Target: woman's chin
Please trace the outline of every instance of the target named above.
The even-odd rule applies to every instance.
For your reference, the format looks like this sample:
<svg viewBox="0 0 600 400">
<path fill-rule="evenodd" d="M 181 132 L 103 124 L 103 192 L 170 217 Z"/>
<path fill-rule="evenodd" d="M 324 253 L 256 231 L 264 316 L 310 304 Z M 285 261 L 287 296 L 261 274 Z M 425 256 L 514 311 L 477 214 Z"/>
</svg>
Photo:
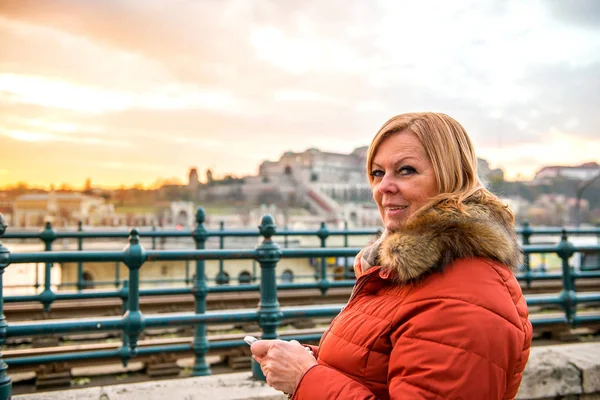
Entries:
<svg viewBox="0 0 600 400">
<path fill-rule="evenodd" d="M 401 230 L 404 225 L 404 220 L 393 220 L 389 221 L 386 221 L 385 225 L 386 231 L 391 232 L 389 233 L 395 232 Z"/>
</svg>

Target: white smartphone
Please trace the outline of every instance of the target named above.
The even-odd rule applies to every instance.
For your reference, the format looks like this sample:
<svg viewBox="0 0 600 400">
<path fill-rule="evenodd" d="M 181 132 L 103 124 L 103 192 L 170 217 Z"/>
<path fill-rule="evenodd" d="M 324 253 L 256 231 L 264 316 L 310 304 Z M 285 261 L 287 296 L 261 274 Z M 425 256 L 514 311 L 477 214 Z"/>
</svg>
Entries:
<svg viewBox="0 0 600 400">
<path fill-rule="evenodd" d="M 249 345 L 251 345 L 255 342 L 259 340 L 258 339 L 252 336 L 248 336 L 250 335 L 246 336 L 245 336 L 243 340 Z"/>
</svg>

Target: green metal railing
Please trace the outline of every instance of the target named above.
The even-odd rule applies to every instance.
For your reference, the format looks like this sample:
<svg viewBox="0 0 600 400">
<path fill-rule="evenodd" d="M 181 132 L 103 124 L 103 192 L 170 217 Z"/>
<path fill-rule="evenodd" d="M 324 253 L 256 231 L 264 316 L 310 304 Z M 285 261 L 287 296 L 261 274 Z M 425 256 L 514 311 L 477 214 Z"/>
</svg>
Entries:
<svg viewBox="0 0 600 400">
<path fill-rule="evenodd" d="M 127 231 L 84 231 L 80 221 L 76 231 L 55 231 L 50 222 L 46 222 L 43 230 L 39 232 L 7 232 L 3 235 L 3 239 L 14 240 L 32 240 L 36 239 L 42 241 L 45 251 L 54 251 L 54 242 L 60 239 L 76 239 L 78 251 L 84 250 L 84 240 L 101 239 L 126 239 L 131 234 Z M 319 230 L 284 230 L 276 232 L 275 237 L 283 237 L 283 247 L 288 249 L 290 236 L 297 237 L 319 237 L 322 248 L 327 248 L 327 237 L 342 236 L 344 241 L 344 247 L 348 247 L 348 240 L 350 236 L 370 236 L 381 233 L 380 229 L 375 228 L 347 230 L 347 222 L 344 229 L 328 229 L 324 221 Z M 207 231 L 207 240 L 212 238 L 219 239 L 219 249 L 225 249 L 225 238 L 260 238 L 260 233 L 256 230 L 243 230 L 237 229 L 225 230 L 225 223 L 221 220 L 219 230 Z M 149 231 L 138 230 L 138 237 L 143 238 L 150 238 L 152 249 L 157 250 L 156 239 L 168 239 L 189 238 L 193 237 L 193 230 L 164 230 L 158 231 L 154 225 Z M 184 260 L 186 270 L 184 279 L 140 279 L 141 284 L 159 284 L 182 283 L 189 284 L 191 281 L 189 273 L 189 260 Z M 83 261 L 77 261 L 77 282 L 62 283 L 61 287 L 75 286 L 79 291 L 88 288 L 92 282 L 87 282 L 84 278 Z M 113 281 L 94 281 L 93 286 L 113 286 L 118 289 L 122 283 L 120 276 L 121 261 L 115 261 L 115 277 Z M 215 278 L 207 278 L 207 281 L 213 281 L 219 284 L 224 284 L 226 280 L 223 259 L 219 259 L 219 270 Z M 43 288 L 47 290 L 49 286 L 48 278 L 52 267 L 52 263 L 45 263 Z M 349 262 L 345 260 L 344 278 L 351 279 L 354 275 Z M 41 287 L 36 266 L 35 277 L 35 282 L 32 286 L 36 288 Z M 256 283 L 257 277 L 254 267 L 250 280 Z M 316 272 L 314 278 L 319 279 L 320 273 Z M 18 285 L 18 287 L 29 287 L 24 285 Z M 23 299 L 15 301 L 26 301 Z M 321 263 L 326 261 L 321 259 Z"/>
<path fill-rule="evenodd" d="M 321 241 L 321 248 L 281 248 L 273 239 L 277 234 L 273 218 L 268 215 L 263 217 L 258 232 L 242 231 L 225 231 L 222 225 L 219 231 L 209 232 L 204 227 L 205 216 L 203 208 L 199 208 L 196 215 L 197 225 L 193 231 L 162 232 L 158 231 L 143 232 L 133 229 L 128 234 L 128 246 L 122 251 L 84 251 L 79 241 L 77 251 L 52 251 L 52 241 L 60 237 L 73 237 L 81 240 L 92 237 L 122 237 L 123 233 L 83 232 L 80 227 L 77 232 L 66 233 L 54 232 L 48 224 L 40 234 L 29 234 L 31 238 L 42 238 L 47 251 L 30 253 L 12 253 L 0 243 L 0 346 L 4 345 L 7 338 L 14 337 L 80 332 L 123 331 L 123 342 L 119 349 L 66 354 L 12 358 L 7 362 L 13 366 L 96 358 L 119 357 L 124 364 L 137 355 L 194 350 L 195 362 L 192 372 L 194 376 L 210 375 L 211 371 L 205 357 L 210 349 L 237 347 L 244 344 L 240 339 L 209 343 L 206 336 L 206 323 L 258 322 L 264 339 L 278 338 L 277 328 L 286 318 L 334 316 L 341 310 L 341 305 L 294 307 L 280 307 L 277 298 L 277 290 L 319 288 L 323 294 L 331 287 L 352 287 L 354 280 L 330 280 L 326 263 L 321 262 L 317 282 L 277 283 L 275 269 L 280 259 L 316 257 L 323 260 L 327 257 L 354 257 L 360 248 L 326 248 L 326 239 L 333 234 L 350 235 L 362 235 L 377 232 L 373 230 L 335 231 L 327 229 L 324 223 L 316 233 Z M 526 296 L 528 305 L 556 305 L 562 307 L 565 316 L 540 318 L 532 322 L 536 325 L 563 323 L 573 326 L 599 318 L 577 314 L 576 305 L 600 301 L 600 293 L 576 293 L 576 279 L 600 278 L 600 273 L 573 271 L 568 261 L 576 251 L 600 251 L 600 245 L 575 246 L 568 241 L 567 234 L 598 234 L 600 230 L 530 229 L 526 234 L 561 234 L 561 241 L 555 245 L 540 245 L 524 244 L 523 249 L 526 256 L 533 254 L 556 254 L 562 259 L 562 274 L 527 273 L 518 275 L 519 279 L 537 280 L 562 278 L 563 287 L 559 295 Z M 123 300 L 123 315 L 119 317 L 105 317 L 65 320 L 28 321 L 8 324 L 2 311 L 4 302 L 40 301 L 48 311 L 54 301 L 64 299 L 85 299 L 119 297 Z M 52 292 L 50 270 L 53 263 L 82 263 L 89 262 L 121 263 L 128 268 L 128 278 L 119 290 L 87 291 L 82 285 L 77 292 Z M 146 261 L 167 261 L 186 260 L 195 262 L 195 276 L 192 287 L 140 289 L 140 270 Z M 234 259 L 256 260 L 260 267 L 260 283 L 231 286 L 208 286 L 205 277 L 205 260 L 225 261 Z M 44 289 L 39 295 L 3 297 L 2 275 L 9 264 L 46 263 Z M 143 315 L 138 307 L 141 295 L 162 295 L 193 293 L 195 300 L 195 312 L 151 315 Z M 247 310 L 206 312 L 206 294 L 213 292 L 235 292 L 260 290 L 260 302 L 257 310 Z M 166 345 L 138 349 L 138 338 L 145 329 L 149 328 L 195 326 L 193 345 Z M 207 239 L 212 236 L 223 238 L 237 235 L 262 237 L 262 241 L 255 249 L 241 250 L 205 249 Z M 145 249 L 140 243 L 140 237 L 167 237 L 176 236 L 192 236 L 196 249 L 174 250 Z M 11 381 L 7 373 L 7 364 L 0 357 L 0 400 L 10 396 Z M 0 215 L 0 237 L 22 238 L 23 234 L 5 233 L 6 228 Z M 280 235 L 315 235 L 314 231 L 283 231 Z M 318 340 L 320 335 L 305 335 L 293 338 L 300 340 Z M 253 373 L 258 378 L 264 378 L 257 364 L 253 363 Z"/>
<path fill-rule="evenodd" d="M 53 251 L 53 243 L 59 239 L 75 239 L 77 243 L 77 249 L 81 251 L 84 247 L 84 240 L 99 239 L 126 239 L 131 232 L 125 231 L 95 231 L 85 232 L 80 221 L 76 231 L 55 231 L 48 221 L 41 232 L 7 232 L 2 238 L 13 240 L 28 240 L 37 239 L 43 242 L 45 251 Z M 380 233 L 381 229 L 373 228 L 348 230 L 348 226 L 346 221 L 343 230 L 328 229 L 324 221 L 318 230 L 307 230 L 291 231 L 287 229 L 276 232 L 276 237 L 283 237 L 283 247 L 288 249 L 290 236 L 311 236 L 319 238 L 322 248 L 326 248 L 328 237 L 342 236 L 344 241 L 344 247 L 348 248 L 349 236 L 372 236 Z M 531 228 L 527 221 L 522 226 L 516 229 L 517 233 L 521 235 L 524 246 L 530 244 L 533 236 L 547 235 L 557 236 L 562 234 L 584 236 L 596 235 L 598 244 L 600 244 L 600 227 L 590 228 Z M 114 262 L 114 281 L 97 281 L 91 282 L 84 279 L 83 261 L 77 261 L 77 281 L 61 283 L 61 287 L 67 287 L 74 286 L 80 291 L 90 287 L 113 286 L 118 289 L 122 286 L 120 261 Z M 139 238 L 151 238 L 151 249 L 157 250 L 157 239 L 168 239 L 189 238 L 193 237 L 193 230 L 157 230 L 154 224 L 150 231 L 138 231 Z M 231 237 L 260 238 L 260 233 L 255 230 L 225 230 L 224 222 L 220 221 L 219 230 L 207 231 L 207 239 L 216 238 L 219 242 L 219 249 L 225 249 L 225 238 Z M 168 284 L 183 283 L 187 285 L 193 282 L 190 276 L 190 260 L 185 260 L 185 271 L 184 278 L 166 279 L 140 279 L 140 284 Z M 525 254 L 523 266 L 523 275 L 518 278 L 530 287 L 533 281 L 542 278 L 531 270 L 529 254 Z M 215 278 L 206 278 L 208 282 L 223 284 L 227 282 L 223 259 L 219 259 L 219 269 Z M 344 258 L 344 271 L 336 277 L 352 280 L 354 275 L 349 260 Z M 44 291 L 49 291 L 49 276 L 52 267 L 52 263 L 46 263 L 44 270 Z M 254 261 L 250 278 L 251 282 L 257 282 L 256 264 Z M 32 286 L 38 289 L 40 285 L 37 265 L 35 271 L 35 282 Z M 322 279 L 322 268 L 315 268 L 314 280 Z M 556 279 L 557 275 L 547 275 L 545 279 Z M 7 301 L 25 301 L 24 298 L 14 298 Z M 324 257 L 317 262 L 321 264 L 326 264 Z M 29 287 L 29 285 L 18 285 L 13 287 Z M 235 278 L 229 278 L 230 281 L 240 280 Z"/>
</svg>

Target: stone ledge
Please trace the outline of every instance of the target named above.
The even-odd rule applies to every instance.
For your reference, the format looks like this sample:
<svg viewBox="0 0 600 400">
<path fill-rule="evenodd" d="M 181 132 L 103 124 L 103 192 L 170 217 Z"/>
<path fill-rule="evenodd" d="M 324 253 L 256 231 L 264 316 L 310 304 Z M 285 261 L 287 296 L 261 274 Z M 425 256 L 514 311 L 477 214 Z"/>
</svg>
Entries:
<svg viewBox="0 0 600 400">
<path fill-rule="evenodd" d="M 226 400 L 284 400 L 286 396 L 263 383 L 252 380 L 250 371 L 237 373 L 201 377 L 95 387 L 13 396 L 14 400 L 133 400 L 141 399 L 148 400 L 180 399 L 191 400 L 197 399 Z M 582 343 L 537 347 L 533 348 L 516 398 L 520 400 L 543 400 L 564 398 L 586 400 L 600 400 L 600 343 Z"/>
<path fill-rule="evenodd" d="M 532 347 L 529 359 L 516 399 L 553 399 L 565 396 L 575 396 L 573 398 L 600 399 L 600 343 L 581 343 L 579 344 L 571 344 L 536 347 Z"/>
<path fill-rule="evenodd" d="M 263 383 L 253 380 L 250 372 L 243 372 L 210 376 L 127 384 L 93 387 L 82 389 L 72 389 L 50 392 L 13 396 L 13 400 L 137 400 L 141 399 L 148 400 L 180 399 L 191 400 L 203 400 L 207 399 L 216 400 L 284 400 L 288 397 Z"/>
</svg>

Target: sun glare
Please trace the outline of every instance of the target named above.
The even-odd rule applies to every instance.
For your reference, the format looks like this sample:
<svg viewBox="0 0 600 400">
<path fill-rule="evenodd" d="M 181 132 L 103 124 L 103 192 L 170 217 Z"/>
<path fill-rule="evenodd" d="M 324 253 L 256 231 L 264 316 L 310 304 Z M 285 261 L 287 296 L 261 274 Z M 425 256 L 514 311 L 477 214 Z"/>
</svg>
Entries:
<svg viewBox="0 0 600 400">
<path fill-rule="evenodd" d="M 41 141 L 46 140 L 50 140 L 54 139 L 54 135 L 46 133 L 36 132 L 18 131 L 12 130 L 4 133 L 4 134 L 14 139 L 22 141 L 33 142 Z"/>
<path fill-rule="evenodd" d="M 110 110 L 119 110 L 127 107 L 131 102 L 127 95 L 116 92 L 109 92 L 91 88 L 78 86 L 62 81 L 32 76 L 23 76 L 12 74 L 0 74 L 0 90 L 12 94 L 17 102 L 35 104 L 47 107 L 53 107 L 85 112 L 97 113 Z"/>
<path fill-rule="evenodd" d="M 242 111 L 241 105 L 230 92 L 222 90 L 211 90 L 178 84 L 159 87 L 145 93 L 134 93 L 122 91 L 109 91 L 98 88 L 75 85 L 64 81 L 48 79 L 35 76 L 24 76 L 12 74 L 0 74 L 0 92 L 6 92 L 12 101 L 89 113 L 98 113 L 123 110 L 133 108 L 160 109 L 190 109 L 195 108 L 233 111 L 237 112 Z M 49 129 L 65 132 L 73 131 L 73 126 L 63 123 L 56 123 Z"/>
</svg>

